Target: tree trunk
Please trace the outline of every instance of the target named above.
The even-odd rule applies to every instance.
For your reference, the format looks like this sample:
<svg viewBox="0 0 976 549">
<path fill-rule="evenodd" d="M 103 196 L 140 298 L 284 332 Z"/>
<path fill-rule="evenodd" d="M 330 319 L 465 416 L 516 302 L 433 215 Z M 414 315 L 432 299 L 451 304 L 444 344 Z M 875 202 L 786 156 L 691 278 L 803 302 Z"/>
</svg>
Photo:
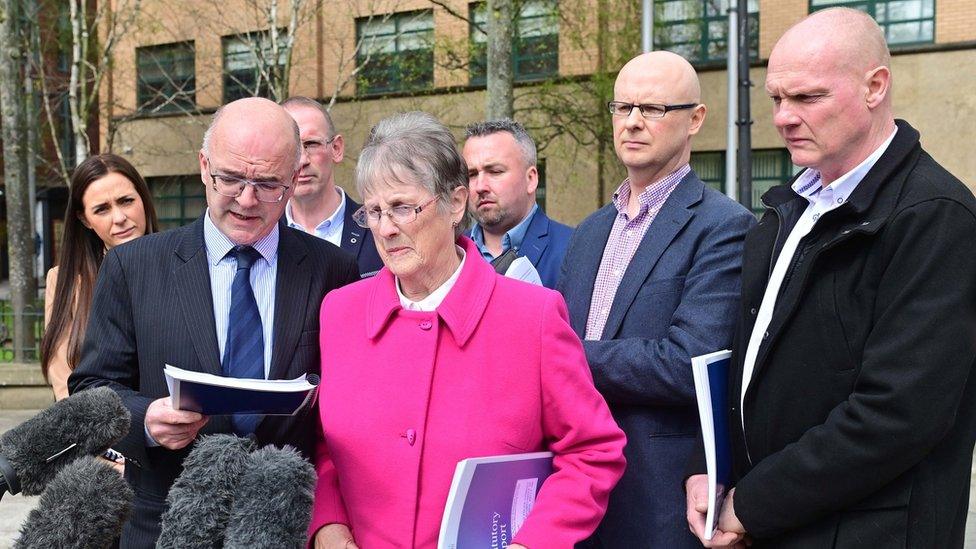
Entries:
<svg viewBox="0 0 976 549">
<path fill-rule="evenodd" d="M 25 129 L 20 70 L 22 63 L 15 8 L 16 0 L 0 0 L 0 115 L 2 122 L 4 176 L 7 217 L 8 250 L 10 261 L 9 277 L 12 307 L 14 316 L 14 341 L 15 361 L 25 361 L 25 349 L 33 345 L 33 325 L 25 315 L 26 308 L 35 300 L 36 288 L 33 273 L 34 244 L 26 175 L 26 159 L 22 145 L 23 129 Z"/>
<path fill-rule="evenodd" d="M 514 32 L 513 23 L 515 15 L 512 0 L 487 0 L 488 23 L 487 28 L 487 80 L 486 119 L 491 120 L 503 118 L 512 118 L 514 110 L 512 53 Z"/>
</svg>

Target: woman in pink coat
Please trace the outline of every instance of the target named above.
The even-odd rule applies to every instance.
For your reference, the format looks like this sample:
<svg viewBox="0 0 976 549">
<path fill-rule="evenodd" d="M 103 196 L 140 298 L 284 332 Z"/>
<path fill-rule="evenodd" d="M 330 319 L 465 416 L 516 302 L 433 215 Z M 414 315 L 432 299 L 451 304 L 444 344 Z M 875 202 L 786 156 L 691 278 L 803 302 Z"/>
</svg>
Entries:
<svg viewBox="0 0 976 549">
<path fill-rule="evenodd" d="M 581 345 L 570 326 L 565 305 L 559 293 L 497 275 L 462 231 L 467 223 L 467 170 L 449 130 L 425 113 L 407 113 L 382 120 L 371 132 L 357 165 L 356 182 L 365 203 L 354 219 L 372 231 L 385 267 L 374 277 L 327 294 L 321 309 L 322 384 L 319 402 L 324 439 L 317 458 L 318 479 L 311 530 L 315 548 L 434 548 L 456 464 L 466 458 L 547 450 L 554 453 L 554 472 L 540 487 L 534 507 L 508 547 L 533 549 L 570 548 L 593 532 L 605 512 L 608 495 L 624 470 L 624 437 L 592 383 Z"/>
</svg>

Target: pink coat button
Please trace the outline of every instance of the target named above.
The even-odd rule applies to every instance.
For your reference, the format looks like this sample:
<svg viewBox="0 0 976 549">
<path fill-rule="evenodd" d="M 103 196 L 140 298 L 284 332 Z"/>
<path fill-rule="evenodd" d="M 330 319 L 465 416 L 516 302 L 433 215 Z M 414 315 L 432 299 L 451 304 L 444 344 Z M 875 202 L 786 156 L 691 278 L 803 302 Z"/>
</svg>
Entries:
<svg viewBox="0 0 976 549">
<path fill-rule="evenodd" d="M 430 330 L 432 327 L 432 322 L 429 320 L 424 320 L 419 323 L 419 327 L 423 330 Z"/>
<path fill-rule="evenodd" d="M 413 429 L 407 429 L 406 433 L 406 437 L 409 445 L 413 446 L 415 444 L 416 440 L 416 431 Z"/>
</svg>

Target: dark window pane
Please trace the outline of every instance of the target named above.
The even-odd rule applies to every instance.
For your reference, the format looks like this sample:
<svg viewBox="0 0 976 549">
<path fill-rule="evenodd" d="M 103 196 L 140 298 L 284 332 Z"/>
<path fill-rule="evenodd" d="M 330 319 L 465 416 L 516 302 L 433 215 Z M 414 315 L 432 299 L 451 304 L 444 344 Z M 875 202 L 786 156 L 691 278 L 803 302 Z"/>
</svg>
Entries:
<svg viewBox="0 0 976 549">
<path fill-rule="evenodd" d="M 137 48 L 137 109 L 142 112 L 174 112 L 194 110 L 195 106 L 195 57 L 193 42 L 177 43 Z"/>
<path fill-rule="evenodd" d="M 694 63 L 725 61 L 727 54 L 728 40 L 728 0 L 657 0 L 655 4 L 654 35 L 654 48 L 675 52 Z M 753 59 L 758 57 L 759 28 L 758 0 L 749 0 L 749 42 L 750 54 Z"/>
<path fill-rule="evenodd" d="M 527 0 L 521 3 L 521 8 L 514 30 L 515 34 L 512 52 L 514 78 L 516 82 L 542 79 L 558 73 L 558 52 L 559 48 L 558 27 L 558 4 L 553 0 Z M 471 24 L 469 31 L 470 41 L 469 76 L 471 85 L 484 85 L 486 80 L 486 35 Z M 470 19 L 482 29 L 487 32 L 487 16 L 486 5 L 482 2 L 469 4 Z"/>
<path fill-rule="evenodd" d="M 179 227 L 187 224 L 198 218 L 206 210 L 205 188 L 198 174 L 197 175 L 173 176 L 153 177 L 145 178 L 152 193 L 154 205 L 160 222 L 161 230 Z"/>
<path fill-rule="evenodd" d="M 254 96 L 272 98 L 271 79 L 280 77 L 286 60 L 286 52 L 279 46 L 278 59 L 274 62 L 274 54 L 269 31 L 261 31 L 223 38 L 223 102 L 227 103 L 241 98 Z"/>
<path fill-rule="evenodd" d="M 884 31 L 889 46 L 918 44 L 934 42 L 934 0 L 810 0 L 809 11 L 812 12 L 829 7 L 844 6 L 864 11 L 876 19 Z"/>
<path fill-rule="evenodd" d="M 358 93 L 365 94 L 414 90 L 428 88 L 433 85 L 433 20 L 432 11 L 425 10 L 357 19 L 357 39 L 363 43 L 357 55 L 357 65 L 361 68 L 357 81 Z"/>
</svg>

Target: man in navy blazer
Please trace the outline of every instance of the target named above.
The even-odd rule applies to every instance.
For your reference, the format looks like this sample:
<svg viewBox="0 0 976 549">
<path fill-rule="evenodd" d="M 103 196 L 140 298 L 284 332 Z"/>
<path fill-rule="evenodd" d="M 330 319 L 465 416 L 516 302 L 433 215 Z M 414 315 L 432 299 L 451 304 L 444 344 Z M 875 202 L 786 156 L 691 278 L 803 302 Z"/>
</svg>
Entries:
<svg viewBox="0 0 976 549">
<path fill-rule="evenodd" d="M 609 203 L 582 222 L 576 230 L 563 263 L 558 287 L 567 301 L 572 324 L 583 343 L 596 384 L 628 438 L 626 473 L 612 493 L 606 516 L 589 543 L 591 547 L 619 548 L 646 547 L 702 547 L 687 527 L 682 479 L 689 454 L 700 431 L 690 358 L 730 346 L 738 298 L 742 248 L 745 232 L 756 223 L 751 212 L 704 184 L 690 168 L 690 138 L 698 132 L 705 118 L 697 76 L 689 63 L 673 53 L 661 51 L 640 55 L 623 66 L 614 85 L 614 101 L 609 103 L 616 153 L 629 174 Z"/>
<path fill-rule="evenodd" d="M 535 202 L 538 182 L 537 155 L 535 143 L 520 123 L 506 119 L 475 123 L 468 127 L 462 154 L 468 167 L 469 179 L 469 209 L 477 222 L 469 233 L 485 259 L 494 263 L 509 251 L 527 258 L 535 268 L 544 286 L 554 289 L 562 261 L 573 229 L 548 218 Z"/>
<path fill-rule="evenodd" d="M 361 206 L 335 184 L 334 167 L 344 158 L 344 137 L 336 131 L 330 113 L 312 98 L 294 95 L 281 103 L 298 125 L 303 147 L 303 153 L 300 170 L 293 196 L 286 205 L 284 218 L 287 225 L 326 240 L 338 246 L 356 258 L 361 278 L 373 276 L 383 266 L 370 231 L 356 224 L 352 216 Z"/>
<path fill-rule="evenodd" d="M 247 428 L 228 416 L 209 416 L 173 409 L 162 368 L 167 364 L 194 371 L 234 377 L 289 379 L 320 371 L 319 308 L 325 293 L 359 278 L 354 260 L 334 245 L 278 223 L 299 168 L 300 142 L 296 124 L 279 105 L 262 98 L 245 98 L 226 105 L 216 112 L 199 155 L 202 184 L 206 187 L 207 211 L 189 226 L 149 235 L 108 251 L 100 268 L 80 363 L 69 378 L 70 392 L 106 385 L 118 393 L 132 416 L 130 431 L 114 448 L 126 455 L 125 477 L 135 493 L 130 516 L 122 529 L 121 549 L 155 548 L 168 493 L 198 435 L 246 431 L 260 444 L 291 445 L 310 458 L 316 444 L 316 412 L 305 409 L 294 416 L 252 416 Z M 245 362 L 256 370 L 242 373 L 238 366 Z M 246 323 L 252 330 L 234 331 Z"/>
</svg>

